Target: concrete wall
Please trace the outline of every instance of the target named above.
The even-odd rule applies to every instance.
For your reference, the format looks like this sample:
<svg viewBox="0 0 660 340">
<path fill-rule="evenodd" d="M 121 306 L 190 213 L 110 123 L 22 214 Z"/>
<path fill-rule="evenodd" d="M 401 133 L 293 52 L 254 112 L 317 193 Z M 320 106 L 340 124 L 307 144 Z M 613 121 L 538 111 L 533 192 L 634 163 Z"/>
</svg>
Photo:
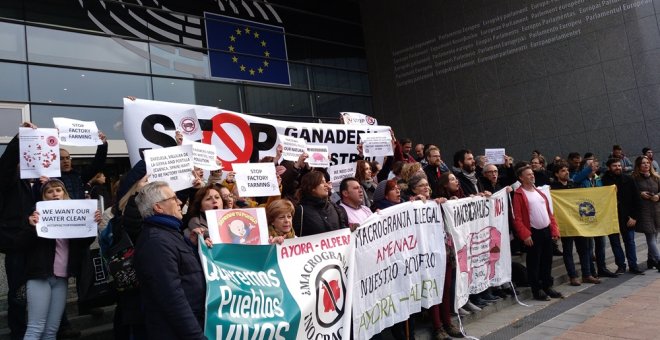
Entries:
<svg viewBox="0 0 660 340">
<path fill-rule="evenodd" d="M 658 26 L 659 0 L 610 0 L 596 1 L 578 0 L 516 1 L 460 0 L 388 1 L 366 0 L 361 4 L 375 114 L 379 119 L 394 126 L 399 137 L 411 136 L 416 142 L 437 143 L 444 152 L 443 159 L 450 160 L 454 150 L 468 146 L 480 155 L 485 147 L 505 147 L 508 153 L 519 159 L 528 159 L 532 149 L 540 149 L 545 156 L 590 151 L 604 159 L 615 143 L 621 144 L 628 156 L 637 156 L 645 145 L 657 149 L 660 145 L 660 34 Z"/>
</svg>

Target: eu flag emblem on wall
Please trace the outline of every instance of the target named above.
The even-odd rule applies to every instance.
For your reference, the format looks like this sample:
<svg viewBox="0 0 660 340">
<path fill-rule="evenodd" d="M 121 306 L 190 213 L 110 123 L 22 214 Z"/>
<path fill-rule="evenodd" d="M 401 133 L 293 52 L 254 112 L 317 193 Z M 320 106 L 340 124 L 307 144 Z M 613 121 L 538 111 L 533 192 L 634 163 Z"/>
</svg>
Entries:
<svg viewBox="0 0 660 340">
<path fill-rule="evenodd" d="M 290 85 L 290 81 L 284 30 L 283 27 L 275 26 L 242 19 L 209 13 L 205 13 L 207 46 L 209 50 L 209 57 L 211 76 L 229 79 L 283 85 Z"/>
</svg>

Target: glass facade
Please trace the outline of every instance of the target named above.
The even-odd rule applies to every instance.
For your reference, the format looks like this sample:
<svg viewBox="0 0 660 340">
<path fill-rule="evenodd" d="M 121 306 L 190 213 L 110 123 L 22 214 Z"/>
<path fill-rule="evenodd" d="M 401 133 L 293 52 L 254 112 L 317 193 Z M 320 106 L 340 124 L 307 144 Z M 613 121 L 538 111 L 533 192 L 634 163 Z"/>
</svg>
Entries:
<svg viewBox="0 0 660 340">
<path fill-rule="evenodd" d="M 337 122 L 340 110 L 373 114 L 358 1 L 342 0 L 328 4 L 312 1 L 253 1 L 231 8 L 231 2 L 194 0 L 185 2 L 170 0 L 153 2 L 149 8 L 140 1 L 115 1 L 93 0 L 62 2 L 46 0 L 17 0 L 0 3 L 0 87 L 0 102 L 30 105 L 31 119 L 39 126 L 52 127 L 52 117 L 61 116 L 85 120 L 94 120 L 110 139 L 123 139 L 121 124 L 122 98 L 126 96 L 166 101 L 215 106 L 224 109 L 268 117 L 278 117 L 286 120 Z M 214 38 L 206 29 L 205 12 L 284 29 L 286 52 L 285 61 L 288 68 L 289 85 L 214 77 L 211 68 L 210 52 L 214 51 L 229 58 L 235 55 L 241 58 L 250 55 L 237 53 L 230 47 L 211 50 L 207 47 Z M 0 117 L 0 125 L 16 123 Z"/>
</svg>

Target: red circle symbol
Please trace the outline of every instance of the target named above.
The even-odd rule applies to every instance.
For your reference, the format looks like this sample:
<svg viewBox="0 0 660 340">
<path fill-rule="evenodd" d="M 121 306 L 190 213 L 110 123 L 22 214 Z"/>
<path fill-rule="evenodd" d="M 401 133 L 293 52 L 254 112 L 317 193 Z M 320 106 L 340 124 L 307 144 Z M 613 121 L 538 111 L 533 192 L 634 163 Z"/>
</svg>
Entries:
<svg viewBox="0 0 660 340">
<path fill-rule="evenodd" d="M 213 131 L 203 131 L 203 137 L 202 142 L 208 144 L 212 144 L 212 133 L 216 135 L 220 141 L 220 148 L 224 148 L 234 155 L 236 159 L 229 160 L 218 157 L 222 160 L 224 169 L 231 171 L 231 163 L 248 163 L 250 159 L 253 150 L 252 135 L 249 125 L 245 120 L 238 116 L 230 113 L 225 112 L 216 115 L 210 120 L 212 121 Z M 240 132 L 239 138 L 243 140 L 243 150 L 223 127 L 222 124 L 230 124 L 236 127 Z"/>
<path fill-rule="evenodd" d="M 46 141 L 48 145 L 48 146 L 52 147 L 57 145 L 58 143 L 58 142 L 57 138 L 53 136 L 49 136 Z"/>
</svg>

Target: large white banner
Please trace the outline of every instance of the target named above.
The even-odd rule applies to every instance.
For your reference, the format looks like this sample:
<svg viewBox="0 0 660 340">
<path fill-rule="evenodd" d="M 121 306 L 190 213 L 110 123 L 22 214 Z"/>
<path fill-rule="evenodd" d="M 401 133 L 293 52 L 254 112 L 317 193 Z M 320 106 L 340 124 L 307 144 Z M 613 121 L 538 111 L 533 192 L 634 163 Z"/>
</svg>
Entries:
<svg viewBox="0 0 660 340">
<path fill-rule="evenodd" d="M 417 201 L 399 204 L 376 213 L 362 223 L 353 234 L 356 251 L 353 314 L 354 339 L 368 339 L 391 325 L 408 319 L 409 315 L 420 311 L 422 307 L 426 308 L 440 303 L 442 299 L 446 264 L 445 239 L 441 212 L 438 203 Z"/>
<path fill-rule="evenodd" d="M 364 133 L 387 132 L 390 128 L 385 126 L 324 124 L 281 121 L 261 118 L 212 107 L 137 99 L 133 101 L 124 98 L 123 128 L 131 163 L 135 164 L 141 157 L 141 153 L 146 149 L 176 146 L 175 135 L 179 122 L 174 120 L 172 112 L 182 112 L 193 108 L 203 133 L 202 142 L 216 146 L 218 155 L 227 171 L 231 169 L 231 163 L 258 162 L 262 157 L 275 155 L 278 142 L 278 134 L 305 139 L 306 143 L 328 146 L 330 155 L 330 165 L 350 163 L 357 160 L 357 145 L 360 141 L 360 135 Z"/>
<path fill-rule="evenodd" d="M 511 258 L 509 242 L 508 215 L 508 200 L 506 190 L 503 189 L 494 194 L 490 198 L 474 197 L 448 201 L 442 205 L 446 225 L 453 241 L 457 264 L 456 268 L 455 309 L 462 307 L 468 300 L 470 294 L 476 294 L 483 291 L 491 286 L 497 286 L 511 281 Z"/>
</svg>

